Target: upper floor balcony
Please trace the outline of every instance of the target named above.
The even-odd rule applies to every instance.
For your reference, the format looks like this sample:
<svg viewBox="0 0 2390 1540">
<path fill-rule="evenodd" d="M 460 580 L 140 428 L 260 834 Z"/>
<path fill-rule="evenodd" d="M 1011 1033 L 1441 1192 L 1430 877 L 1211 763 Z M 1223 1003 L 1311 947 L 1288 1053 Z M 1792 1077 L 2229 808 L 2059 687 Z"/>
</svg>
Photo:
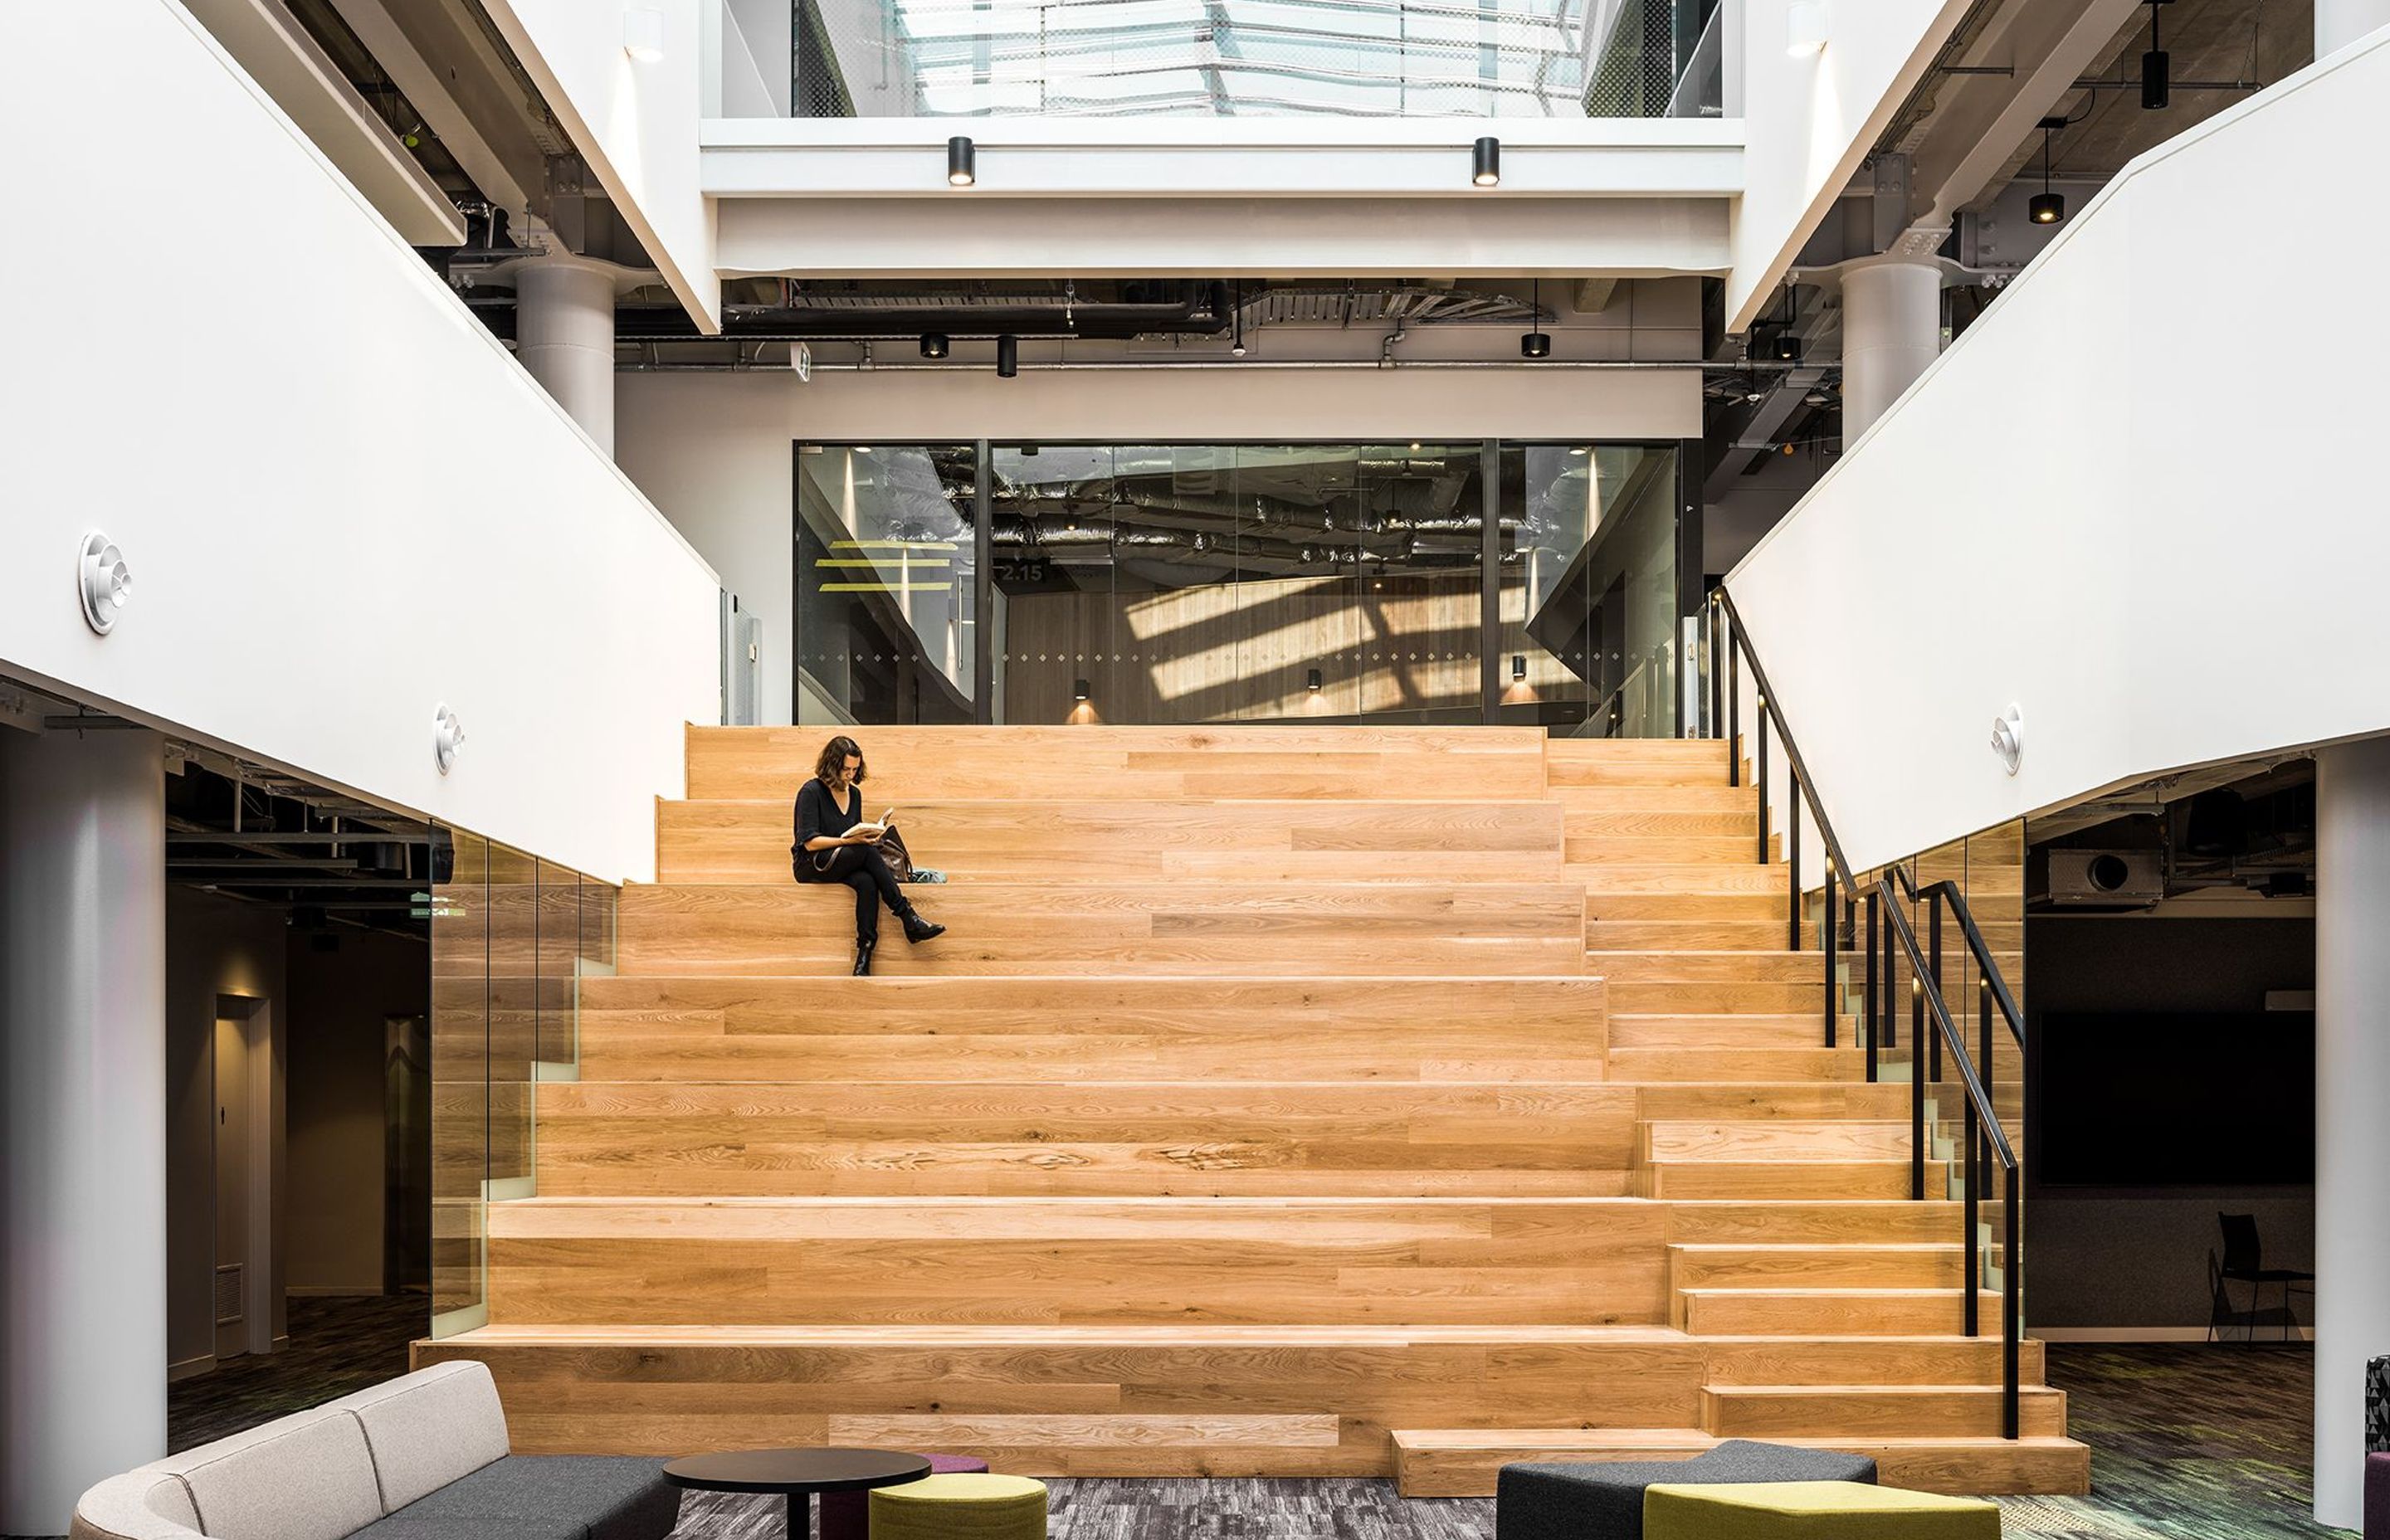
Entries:
<svg viewBox="0 0 2390 1540">
<path fill-rule="evenodd" d="M 1738 115 L 1732 21 L 1738 0 L 710 0 L 719 62 L 706 115 L 722 118 L 1714 118 Z"/>
</svg>

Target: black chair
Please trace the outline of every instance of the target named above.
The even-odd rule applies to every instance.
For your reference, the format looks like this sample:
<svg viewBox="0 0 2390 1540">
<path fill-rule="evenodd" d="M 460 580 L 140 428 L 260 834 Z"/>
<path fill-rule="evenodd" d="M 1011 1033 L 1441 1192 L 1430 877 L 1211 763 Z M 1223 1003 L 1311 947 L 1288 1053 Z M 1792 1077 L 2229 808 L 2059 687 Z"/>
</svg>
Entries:
<svg viewBox="0 0 2390 1540">
<path fill-rule="evenodd" d="M 2268 1284 L 2280 1287 L 2282 1309 L 2290 1311 L 2293 1290 L 2314 1283 L 2314 1273 L 2282 1268 L 2268 1268 L 2263 1264 L 2262 1245 L 2254 1214 L 2217 1213 L 2224 1244 L 2220 1271 L 2225 1279 L 2252 1285 L 2252 1305 L 2258 1303 L 2259 1290 Z M 2291 1331 L 2285 1328 L 2284 1336 L 2287 1341 Z"/>
<path fill-rule="evenodd" d="M 2297 1322 L 2288 1304 L 2266 1308 L 2259 1303 L 2256 1290 L 2253 1287 L 2250 1308 L 2243 1310 L 2231 1298 L 2227 1277 L 2216 1252 L 2211 1249 L 2207 1254 L 2207 1268 L 2211 1298 L 2211 1316 L 2206 1340 L 2212 1342 L 2230 1340 L 2219 1334 L 2237 1328 L 2244 1331 L 2243 1341 L 2255 1341 L 2257 1328 L 2268 1327 L 2279 1328 L 2286 1341 Z"/>
</svg>

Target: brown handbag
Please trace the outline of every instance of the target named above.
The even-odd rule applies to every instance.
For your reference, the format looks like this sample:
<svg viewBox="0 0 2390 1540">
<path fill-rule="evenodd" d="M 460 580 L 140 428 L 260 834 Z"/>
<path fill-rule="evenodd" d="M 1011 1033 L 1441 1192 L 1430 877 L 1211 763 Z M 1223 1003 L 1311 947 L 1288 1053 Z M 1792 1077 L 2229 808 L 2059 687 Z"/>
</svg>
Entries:
<svg viewBox="0 0 2390 1540">
<path fill-rule="evenodd" d="M 875 846 L 899 884 L 909 884 L 916 880 L 912 859 L 896 828 L 892 823 Z"/>
</svg>

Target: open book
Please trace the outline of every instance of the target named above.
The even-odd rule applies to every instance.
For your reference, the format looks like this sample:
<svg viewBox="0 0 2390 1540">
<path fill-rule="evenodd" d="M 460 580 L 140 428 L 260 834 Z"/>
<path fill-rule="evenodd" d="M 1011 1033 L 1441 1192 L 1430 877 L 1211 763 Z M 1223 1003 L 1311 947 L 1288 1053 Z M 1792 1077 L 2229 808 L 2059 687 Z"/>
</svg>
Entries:
<svg viewBox="0 0 2390 1540">
<path fill-rule="evenodd" d="M 854 825 L 846 833 L 873 840 L 882 836 L 893 819 L 895 810 L 892 807 L 883 812 L 880 819 L 874 822 L 864 822 Z"/>
</svg>

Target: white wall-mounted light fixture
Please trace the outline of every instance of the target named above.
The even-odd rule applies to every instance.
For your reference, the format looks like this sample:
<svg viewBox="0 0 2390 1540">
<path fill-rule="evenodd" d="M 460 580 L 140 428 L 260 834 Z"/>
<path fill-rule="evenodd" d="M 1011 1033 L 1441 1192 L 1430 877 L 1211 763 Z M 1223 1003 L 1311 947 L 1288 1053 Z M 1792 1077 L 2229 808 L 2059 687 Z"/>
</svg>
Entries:
<svg viewBox="0 0 2390 1540">
<path fill-rule="evenodd" d="M 2007 776 L 2015 776 L 2019 772 L 2024 746 L 2023 732 L 2023 716 L 2020 705 L 2011 703 L 2003 713 L 1994 719 L 1990 741 L 1992 749 L 2002 764 Z"/>
<path fill-rule="evenodd" d="M 662 10 L 646 6 L 635 6 L 625 11 L 623 17 L 623 50 L 631 58 L 642 62 L 657 62 L 664 57 L 665 19 Z"/>
<path fill-rule="evenodd" d="M 435 708 L 434 727 L 434 748 L 435 761 L 439 773 L 443 776 L 450 773 L 465 736 L 460 718 L 453 709 L 443 703 Z"/>
<path fill-rule="evenodd" d="M 130 583 L 129 570 L 119 547 L 102 533 L 95 531 L 85 536 L 79 552 L 78 588 L 84 617 L 94 632 L 105 635 L 111 630 L 129 597 Z"/>
<path fill-rule="evenodd" d="M 1786 14 L 1786 51 L 1790 57 L 1805 58 L 1818 54 L 1826 46 L 1831 27 L 1831 11 L 1828 0 L 1790 0 Z"/>
</svg>

